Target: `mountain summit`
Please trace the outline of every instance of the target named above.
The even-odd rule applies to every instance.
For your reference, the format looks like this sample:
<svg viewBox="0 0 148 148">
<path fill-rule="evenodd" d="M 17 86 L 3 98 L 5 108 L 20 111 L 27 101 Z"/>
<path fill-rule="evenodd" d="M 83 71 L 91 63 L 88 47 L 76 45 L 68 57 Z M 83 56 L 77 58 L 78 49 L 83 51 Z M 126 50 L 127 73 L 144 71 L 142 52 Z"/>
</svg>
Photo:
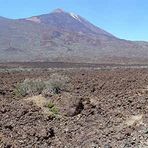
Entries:
<svg viewBox="0 0 148 148">
<path fill-rule="evenodd" d="M 39 23 L 46 25 L 49 27 L 54 28 L 59 30 L 63 30 L 71 32 L 77 32 L 75 33 L 85 34 L 93 36 L 100 36 L 100 35 L 108 37 L 114 37 L 111 34 L 95 26 L 80 16 L 76 14 L 72 13 L 69 13 L 61 9 L 56 9 L 51 13 L 38 16 L 36 16 L 25 20 L 28 20 Z"/>
<path fill-rule="evenodd" d="M 135 42 L 123 40 L 118 38 L 104 30 L 94 25 L 79 15 L 72 13 L 67 12 L 61 9 L 56 9 L 50 13 L 31 17 L 23 19 L 14 20 L 0 17 L 0 59 L 1 62 L 6 61 L 51 61 L 74 62 L 90 62 L 94 63 L 103 62 L 114 62 L 118 61 L 123 63 L 129 61 L 133 61 L 139 59 L 143 59 L 148 58 L 148 42 Z"/>
<path fill-rule="evenodd" d="M 64 13 L 66 11 L 62 10 L 64 9 L 59 8 L 55 9 L 52 13 Z"/>
</svg>

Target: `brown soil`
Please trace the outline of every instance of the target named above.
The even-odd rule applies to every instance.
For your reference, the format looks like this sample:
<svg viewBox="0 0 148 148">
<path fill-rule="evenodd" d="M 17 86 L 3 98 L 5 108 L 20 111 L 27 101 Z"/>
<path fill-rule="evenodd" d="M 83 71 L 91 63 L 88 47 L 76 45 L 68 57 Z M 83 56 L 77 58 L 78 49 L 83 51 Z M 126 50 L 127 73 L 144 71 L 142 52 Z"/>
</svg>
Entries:
<svg viewBox="0 0 148 148">
<path fill-rule="evenodd" d="M 41 107 L 38 106 L 32 102 L 26 101 L 26 98 L 17 98 L 14 94 L 16 84 L 21 82 L 27 78 L 38 78 L 40 77 L 45 79 L 49 77 L 51 73 L 55 73 L 55 71 L 42 70 L 23 72 L 4 72 L 0 73 L 0 143 L 0 147 L 5 148 L 49 148 L 49 147 L 56 148 L 111 148 L 148 148 L 148 69 L 127 69 L 105 70 L 74 70 L 58 70 L 56 72 L 68 76 L 70 79 L 68 90 L 64 91 L 64 90 L 59 94 L 50 94 L 45 97 L 50 100 L 59 108 L 61 114 L 57 117 L 53 117 L 45 115 Z"/>
</svg>

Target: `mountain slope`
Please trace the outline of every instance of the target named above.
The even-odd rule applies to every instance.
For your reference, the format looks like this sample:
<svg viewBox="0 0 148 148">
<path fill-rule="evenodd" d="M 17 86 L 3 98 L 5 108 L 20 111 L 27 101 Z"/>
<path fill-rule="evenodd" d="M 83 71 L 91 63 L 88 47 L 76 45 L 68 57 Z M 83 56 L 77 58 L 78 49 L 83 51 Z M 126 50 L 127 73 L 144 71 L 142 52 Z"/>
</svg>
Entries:
<svg viewBox="0 0 148 148">
<path fill-rule="evenodd" d="M 32 17 L 25 20 L 27 20 L 38 23 L 47 25 L 49 27 L 54 28 L 71 32 L 82 33 L 80 34 L 97 35 L 102 35 L 112 37 L 114 36 L 105 31 L 93 25 L 80 16 L 73 13 L 68 13 L 60 9 L 58 9 L 49 14 L 39 15 L 41 16 Z"/>
<path fill-rule="evenodd" d="M 111 34 L 95 26 L 80 16 L 72 13 L 68 13 L 60 9 L 58 9 L 50 13 L 23 19 L 13 20 L 0 17 L 0 62 L 7 61 L 46 61 L 81 62 L 106 62 L 110 61 L 115 63 L 117 58 L 119 62 L 125 62 L 121 59 L 125 59 L 131 61 L 131 60 L 148 59 L 148 42 L 135 42 L 123 40 L 119 39 Z"/>
</svg>

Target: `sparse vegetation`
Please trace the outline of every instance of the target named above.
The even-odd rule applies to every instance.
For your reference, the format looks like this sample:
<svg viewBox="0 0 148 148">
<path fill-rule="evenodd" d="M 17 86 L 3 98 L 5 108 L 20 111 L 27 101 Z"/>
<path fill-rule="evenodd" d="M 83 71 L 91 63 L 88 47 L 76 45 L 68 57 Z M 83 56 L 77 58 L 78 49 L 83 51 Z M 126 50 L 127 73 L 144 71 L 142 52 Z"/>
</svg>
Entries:
<svg viewBox="0 0 148 148">
<path fill-rule="evenodd" d="M 37 96 L 28 97 L 28 98 L 24 100 L 31 102 L 32 102 L 37 106 L 41 108 L 44 114 L 49 116 L 49 115 L 53 117 L 57 117 L 58 114 L 59 116 L 60 111 L 59 110 L 55 105 L 54 103 L 50 101 L 46 98 L 41 95 L 37 95 Z"/>
<path fill-rule="evenodd" d="M 49 102 L 47 106 L 47 107 L 51 109 L 53 106 L 54 108 L 54 104 L 51 102 Z"/>
<path fill-rule="evenodd" d="M 21 96 L 25 97 L 27 95 L 34 95 L 41 94 L 44 89 L 45 89 L 46 85 L 44 81 L 40 79 L 32 80 L 34 79 L 27 79 L 25 80 L 24 81 L 24 82 L 17 85 L 16 88 L 15 93 L 17 96 Z"/>
<path fill-rule="evenodd" d="M 148 108 L 147 97 L 147 82 L 148 69 L 118 69 L 111 70 L 77 69 L 66 69 L 62 70 L 56 69 L 47 70 L 41 69 L 41 71 L 25 72 L 0 73 L 0 115 L 2 118 L 0 132 L 0 147 L 28 147 L 31 145 L 35 145 L 38 147 L 51 147 L 49 146 L 58 147 L 73 147 L 74 144 L 77 147 L 134 147 L 147 148 L 148 123 L 147 112 Z M 25 97 L 16 97 L 11 90 L 14 90 L 14 86 L 16 86 L 16 82 L 18 82 L 19 93 L 24 94 Z M 53 89 L 57 86 L 60 90 L 59 94 L 54 94 Z M 105 86 L 100 91 L 100 88 L 105 82 Z M 48 95 L 44 96 L 43 92 L 48 93 Z M 34 94 L 29 94 L 31 89 Z M 95 92 L 91 90 L 95 88 Z M 39 92 L 42 93 L 38 95 Z"/>
<path fill-rule="evenodd" d="M 62 90 L 65 90 L 66 86 L 66 84 L 68 81 L 69 80 L 68 77 L 56 74 L 52 74 L 49 80 L 35 79 L 26 79 L 21 83 L 16 86 L 15 93 L 16 96 L 20 96 L 24 97 L 28 95 L 34 96 L 32 95 L 38 95 L 44 93 L 50 92 L 55 94 L 59 94 Z"/>
<path fill-rule="evenodd" d="M 56 73 L 55 73 L 51 75 L 50 78 L 46 83 L 47 89 L 51 89 L 49 90 L 51 91 L 55 94 L 57 94 L 61 92 L 59 91 L 66 90 L 66 86 L 68 86 L 66 84 L 68 83 L 69 79 L 67 76 L 60 75 Z"/>
<path fill-rule="evenodd" d="M 49 102 L 47 106 L 48 107 L 50 112 L 54 115 L 58 115 L 59 113 L 59 111 L 57 107 L 51 102 Z"/>
</svg>

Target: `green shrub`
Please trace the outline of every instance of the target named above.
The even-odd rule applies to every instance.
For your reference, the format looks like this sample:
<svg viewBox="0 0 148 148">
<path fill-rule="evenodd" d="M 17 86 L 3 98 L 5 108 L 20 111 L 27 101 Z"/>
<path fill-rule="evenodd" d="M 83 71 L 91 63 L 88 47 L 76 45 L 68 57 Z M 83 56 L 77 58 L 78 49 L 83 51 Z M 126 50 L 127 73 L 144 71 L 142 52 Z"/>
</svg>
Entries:
<svg viewBox="0 0 148 148">
<path fill-rule="evenodd" d="M 27 94 L 28 90 L 28 86 L 27 86 L 23 84 L 18 84 L 16 87 L 15 91 L 15 95 L 19 97 L 21 96 L 25 97 Z"/>
<path fill-rule="evenodd" d="M 56 107 L 55 106 L 52 102 L 49 102 L 47 106 L 48 107 L 50 112 L 52 112 L 53 115 L 58 115 L 59 113 L 59 109 Z"/>
<path fill-rule="evenodd" d="M 51 92 L 55 94 L 59 94 L 62 90 L 65 90 L 66 86 L 67 81 L 68 83 L 68 78 L 64 76 L 56 74 L 53 74 L 49 77 L 51 78 L 47 80 L 37 79 L 29 79 L 23 80 L 25 81 L 17 85 L 15 91 L 15 95 L 25 97 L 27 95 L 36 95 L 44 93 L 50 93 L 48 92 L 52 93 Z"/>
<path fill-rule="evenodd" d="M 23 80 L 25 81 L 21 83 L 16 86 L 15 93 L 17 96 L 21 96 L 25 97 L 27 95 L 32 95 L 41 94 L 42 92 L 46 87 L 45 82 L 40 79 L 32 80 L 34 79 L 25 79 L 27 80 Z"/>
<path fill-rule="evenodd" d="M 58 115 L 59 113 L 59 111 L 55 106 L 50 109 L 50 110 L 54 115 Z"/>
<path fill-rule="evenodd" d="M 54 93 L 55 94 L 59 94 L 61 91 L 66 89 L 67 84 L 69 80 L 69 78 L 65 76 L 60 75 L 56 73 L 54 75 L 53 73 L 50 77 L 50 78 L 46 83 L 47 88 L 51 90 L 50 91 Z"/>
<path fill-rule="evenodd" d="M 47 106 L 50 110 L 52 107 L 54 107 L 54 104 L 51 102 L 49 102 Z"/>
</svg>

